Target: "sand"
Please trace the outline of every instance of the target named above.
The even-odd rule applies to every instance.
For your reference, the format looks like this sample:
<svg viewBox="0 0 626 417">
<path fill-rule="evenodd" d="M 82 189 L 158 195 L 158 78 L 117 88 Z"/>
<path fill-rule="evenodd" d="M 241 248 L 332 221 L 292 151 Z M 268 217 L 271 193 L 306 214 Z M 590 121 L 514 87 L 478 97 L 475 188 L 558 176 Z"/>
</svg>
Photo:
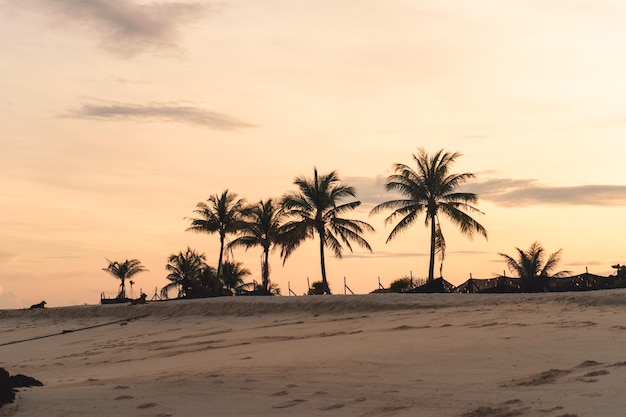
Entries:
<svg viewBox="0 0 626 417">
<path fill-rule="evenodd" d="M 122 415 L 161 417 L 170 416 L 425 416 L 493 417 L 538 416 L 546 417 L 623 416 L 626 403 L 623 387 L 626 377 L 626 290 L 610 290 L 582 293 L 520 294 L 379 294 L 352 296 L 248 297 L 161 302 L 138 305 L 89 306 L 0 311 L 0 365 L 13 374 L 22 373 L 41 380 L 46 386 L 21 389 L 16 403 L 0 409 L 0 416 L 101 416 Z"/>
</svg>

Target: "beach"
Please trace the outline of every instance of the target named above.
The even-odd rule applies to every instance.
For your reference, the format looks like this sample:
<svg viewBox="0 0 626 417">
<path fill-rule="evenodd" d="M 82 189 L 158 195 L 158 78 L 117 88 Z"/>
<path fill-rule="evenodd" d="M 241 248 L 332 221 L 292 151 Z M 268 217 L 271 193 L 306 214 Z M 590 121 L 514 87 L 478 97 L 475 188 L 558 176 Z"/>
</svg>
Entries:
<svg viewBox="0 0 626 417">
<path fill-rule="evenodd" d="M 626 289 L 573 293 L 513 294 L 376 294 L 349 296 L 239 297 L 151 302 L 141 305 L 93 305 L 26 310 L 0 310 L 0 365 L 13 374 L 22 373 L 42 381 L 45 386 L 20 389 L 15 403 L 0 408 L 1 416 L 99 416 L 124 415 L 159 417 L 200 415 L 231 416 L 431 416 L 486 417 L 541 416 L 547 417 L 624 416 L 623 384 L 626 380 Z"/>
</svg>

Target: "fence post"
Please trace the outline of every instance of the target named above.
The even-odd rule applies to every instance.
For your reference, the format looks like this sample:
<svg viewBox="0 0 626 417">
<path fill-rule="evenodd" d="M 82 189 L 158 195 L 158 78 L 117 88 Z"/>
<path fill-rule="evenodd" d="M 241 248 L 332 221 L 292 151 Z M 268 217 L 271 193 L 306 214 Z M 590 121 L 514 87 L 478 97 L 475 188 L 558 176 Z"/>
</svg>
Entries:
<svg viewBox="0 0 626 417">
<path fill-rule="evenodd" d="M 344 295 L 348 295 L 347 294 L 346 290 L 351 291 L 349 292 L 353 295 L 355 295 L 353 291 L 348 287 L 346 278 L 344 275 Z"/>
</svg>

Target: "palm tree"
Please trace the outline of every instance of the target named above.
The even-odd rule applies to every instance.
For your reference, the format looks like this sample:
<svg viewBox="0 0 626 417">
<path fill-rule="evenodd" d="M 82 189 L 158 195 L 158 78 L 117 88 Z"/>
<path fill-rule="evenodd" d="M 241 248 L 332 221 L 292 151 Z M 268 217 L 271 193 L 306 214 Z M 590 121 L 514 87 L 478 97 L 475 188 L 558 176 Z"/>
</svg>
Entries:
<svg viewBox="0 0 626 417">
<path fill-rule="evenodd" d="M 322 295 L 326 293 L 325 289 L 326 287 L 323 282 L 324 281 L 316 281 L 311 284 L 311 286 L 306 294 L 309 295 Z"/>
<path fill-rule="evenodd" d="M 270 273 L 269 260 L 270 251 L 274 249 L 283 242 L 283 233 L 282 222 L 285 216 L 279 205 L 272 198 L 265 201 L 261 201 L 255 205 L 245 208 L 243 212 L 245 219 L 240 231 L 240 235 L 228 245 L 228 248 L 243 246 L 247 249 L 256 246 L 261 246 L 263 251 L 261 258 L 262 286 L 262 293 L 269 294 L 269 277 Z"/>
<path fill-rule="evenodd" d="M 452 165 L 461 154 L 446 152 L 442 149 L 431 156 L 421 147 L 418 155 L 413 154 L 413 158 L 417 166 L 417 171 L 404 164 L 394 164 L 395 174 L 388 176 L 385 190 L 398 192 L 405 198 L 392 200 L 379 204 L 372 209 L 370 215 L 389 209 L 394 211 L 385 219 L 385 224 L 391 223 L 398 218 L 400 219 L 387 238 L 387 243 L 416 222 L 420 214 L 425 213 L 425 225 L 431 227 L 431 239 L 428 283 L 434 279 L 434 272 L 435 254 L 439 251 L 442 261 L 445 254 L 445 243 L 440 225 L 440 213 L 459 227 L 461 233 L 472 239 L 474 234 L 477 233 L 487 238 L 487 230 L 467 213 L 483 213 L 471 204 L 477 203 L 477 197 L 474 193 L 460 192 L 456 191 L 459 186 L 475 176 L 471 173 L 453 174 L 449 172 Z"/>
<path fill-rule="evenodd" d="M 253 288 L 253 292 L 256 294 L 273 295 L 281 295 L 281 290 L 278 284 L 270 281 L 268 284 L 267 290 L 264 289 L 263 284 L 254 280 L 251 284 Z"/>
<path fill-rule="evenodd" d="M 208 294 L 217 295 L 221 295 L 223 291 L 223 285 L 221 281 L 217 276 L 216 268 L 207 265 L 202 271 L 199 278 L 200 282 L 200 286 L 203 291 Z"/>
<path fill-rule="evenodd" d="M 313 179 L 298 176 L 293 183 L 300 189 L 298 191 L 287 193 L 283 198 L 281 203 L 286 215 L 295 218 L 285 224 L 285 239 L 282 245 L 281 254 L 285 261 L 302 242 L 317 235 L 319 239 L 320 263 L 324 293 L 330 294 L 326 273 L 324 251 L 325 247 L 329 248 L 337 258 L 342 258 L 343 244 L 352 252 L 350 241 L 356 242 L 360 246 L 372 251 L 368 242 L 361 236 L 364 231 L 374 231 L 373 227 L 364 221 L 347 219 L 339 216 L 360 206 L 361 201 L 354 201 L 339 205 L 340 200 L 349 197 L 355 197 L 355 191 L 352 187 L 342 184 L 335 171 L 319 176 L 315 167 Z"/>
<path fill-rule="evenodd" d="M 250 283 L 245 283 L 244 278 L 245 277 L 250 275 L 250 270 L 243 267 L 243 263 L 237 262 L 226 261 L 223 266 L 222 281 L 225 289 L 232 294 L 235 293 L 239 293 L 247 287 L 251 285 Z"/>
<path fill-rule="evenodd" d="M 124 262 L 112 261 L 105 258 L 109 264 L 108 267 L 102 269 L 121 281 L 118 294 L 116 298 L 122 300 L 126 300 L 125 285 L 125 281 L 140 272 L 146 271 L 145 267 L 141 263 L 138 259 L 125 260 Z"/>
<path fill-rule="evenodd" d="M 237 199 L 237 195 L 226 190 L 220 195 L 213 195 L 208 198 L 207 203 L 201 202 L 196 205 L 197 209 L 193 211 L 201 217 L 197 218 L 191 218 L 191 226 L 185 230 L 194 232 L 209 233 L 218 232 L 220 239 L 220 247 L 217 271 L 217 276 L 221 277 L 224 247 L 227 234 L 234 234 L 239 230 L 242 224 L 242 209 L 245 201 L 242 199 Z"/>
<path fill-rule="evenodd" d="M 167 300 L 169 291 L 174 288 L 178 288 L 178 298 L 191 296 L 198 290 L 201 285 L 201 279 L 205 270 L 209 268 L 206 262 L 206 258 L 203 253 L 199 254 L 188 247 L 184 254 L 182 251 L 177 254 L 170 255 L 165 268 L 169 273 L 167 279 L 172 281 L 161 289 L 161 296 Z"/>
<path fill-rule="evenodd" d="M 518 260 L 504 253 L 499 253 L 504 259 L 510 271 L 518 276 L 521 280 L 523 290 L 532 292 L 539 291 L 546 291 L 547 278 L 556 278 L 568 275 L 571 271 L 563 271 L 552 273 L 558 263 L 560 262 L 562 249 L 550 255 L 546 261 L 545 256 L 545 250 L 539 242 L 534 242 L 527 251 L 517 248 Z"/>
</svg>

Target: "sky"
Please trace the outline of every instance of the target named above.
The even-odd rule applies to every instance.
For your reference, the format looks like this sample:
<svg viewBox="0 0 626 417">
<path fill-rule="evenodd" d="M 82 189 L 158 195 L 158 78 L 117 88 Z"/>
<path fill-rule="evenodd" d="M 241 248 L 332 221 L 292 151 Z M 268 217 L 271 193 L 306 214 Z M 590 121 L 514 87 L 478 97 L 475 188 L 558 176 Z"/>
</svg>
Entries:
<svg viewBox="0 0 626 417">
<path fill-rule="evenodd" d="M 622 232 L 626 229 L 626 81 L 626 4 L 619 0 L 548 2 L 536 0 L 425 1 L 317 0 L 136 1 L 132 0 L 0 0 L 0 92 L 0 308 L 22 308 L 46 299 L 49 307 L 99 303 L 101 293 L 115 297 L 119 282 L 101 270 L 112 260 L 139 259 L 148 271 L 134 276 L 136 296 L 140 289 L 150 297 L 167 283 L 165 267 L 168 256 L 190 247 L 205 254 L 210 265 L 218 264 L 218 236 L 185 232 L 197 203 L 227 189 L 252 203 L 294 190 L 293 178 L 334 171 L 355 190 L 362 205 L 349 217 L 370 222 L 377 232 L 365 235 L 374 252 L 357 248 L 340 259 L 327 258 L 328 281 L 334 293 L 343 293 L 344 278 L 354 293 L 366 293 L 404 276 L 426 278 L 428 271 L 429 231 L 421 221 L 388 244 L 384 214 L 369 217 L 370 208 L 392 197 L 383 188 L 394 163 L 410 164 L 419 147 L 432 153 L 440 149 L 462 153 L 452 171 L 476 174 L 464 189 L 479 196 L 477 220 L 488 230 L 488 238 L 466 239 L 445 219 L 442 224 L 448 247 L 442 275 L 455 286 L 470 278 L 490 278 L 505 271 L 505 263 L 498 253 L 513 254 L 539 240 L 548 253 L 564 250 L 559 269 L 609 275 L 615 262 L 626 263 Z M 317 241 L 303 244 L 284 264 L 276 252 L 271 257 L 271 278 L 284 293 L 305 294 L 308 281 L 320 280 Z M 260 249 L 239 249 L 228 255 L 252 271 L 250 278 L 260 280 Z"/>
</svg>

